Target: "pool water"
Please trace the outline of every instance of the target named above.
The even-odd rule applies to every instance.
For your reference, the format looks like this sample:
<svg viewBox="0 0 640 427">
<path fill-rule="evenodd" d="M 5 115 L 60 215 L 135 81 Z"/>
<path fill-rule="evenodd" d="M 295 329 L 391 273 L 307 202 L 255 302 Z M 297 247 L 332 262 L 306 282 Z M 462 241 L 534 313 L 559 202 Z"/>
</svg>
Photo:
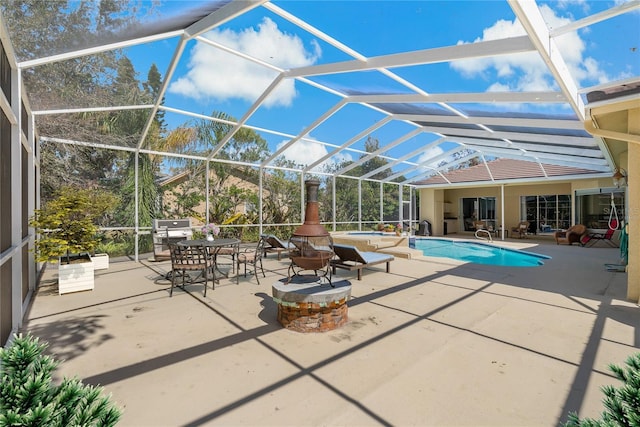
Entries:
<svg viewBox="0 0 640 427">
<path fill-rule="evenodd" d="M 516 267 L 534 267 L 543 265 L 543 259 L 549 259 L 552 257 L 518 250 L 514 250 L 480 243 L 455 241 L 446 239 L 420 238 L 411 239 L 410 246 L 414 248 L 422 251 L 425 256 L 442 257 L 464 261 L 472 263 Z"/>
</svg>

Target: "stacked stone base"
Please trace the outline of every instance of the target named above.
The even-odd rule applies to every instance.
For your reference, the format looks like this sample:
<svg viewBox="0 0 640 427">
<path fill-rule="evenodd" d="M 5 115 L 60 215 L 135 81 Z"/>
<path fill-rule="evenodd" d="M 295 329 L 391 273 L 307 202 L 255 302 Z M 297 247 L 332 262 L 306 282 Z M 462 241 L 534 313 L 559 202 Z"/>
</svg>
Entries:
<svg viewBox="0 0 640 427">
<path fill-rule="evenodd" d="M 345 280 L 333 283 L 335 287 L 331 287 L 327 284 L 323 284 L 315 280 L 294 277 L 288 284 L 286 280 L 275 283 L 272 288 L 274 300 L 278 305 L 277 319 L 283 327 L 298 332 L 326 332 L 342 326 L 348 322 L 348 307 L 347 303 L 350 297 L 351 289 L 351 283 Z"/>
<path fill-rule="evenodd" d="M 348 307 L 344 298 L 324 306 L 313 303 L 300 303 L 292 305 L 278 305 L 278 320 L 285 328 L 299 332 L 323 332 L 335 329 L 344 325 L 348 319 Z"/>
</svg>

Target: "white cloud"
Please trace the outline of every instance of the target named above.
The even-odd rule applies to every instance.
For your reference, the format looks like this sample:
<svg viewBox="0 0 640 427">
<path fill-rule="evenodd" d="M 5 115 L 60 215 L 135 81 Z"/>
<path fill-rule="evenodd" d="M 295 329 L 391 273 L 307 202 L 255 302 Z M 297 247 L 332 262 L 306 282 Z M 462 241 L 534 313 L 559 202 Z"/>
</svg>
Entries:
<svg viewBox="0 0 640 427">
<path fill-rule="evenodd" d="M 291 146 L 286 149 L 282 154 L 287 160 L 290 160 L 300 165 L 307 165 L 326 155 L 328 152 L 325 146 L 317 142 L 306 140 L 299 140 Z M 277 150 L 280 150 L 282 146 L 289 142 L 289 139 L 278 144 Z"/>
<path fill-rule="evenodd" d="M 424 163 L 426 167 L 427 166 L 433 167 L 437 167 L 440 162 L 442 162 L 442 159 L 435 162 L 431 160 L 443 154 L 444 152 L 441 147 L 436 146 L 428 149 L 419 156 L 416 162 L 420 164 Z"/>
<path fill-rule="evenodd" d="M 271 84 L 277 73 L 270 69 L 203 43 L 199 42 L 191 49 L 188 67 L 189 71 L 170 85 L 169 91 L 199 100 L 212 98 L 219 101 L 234 99 L 241 99 L 253 102 Z M 264 18 L 257 29 L 248 28 L 238 32 L 230 30 L 214 30 L 204 36 L 230 48 L 285 69 L 314 64 L 321 54 L 320 47 L 313 42 L 313 51 L 307 52 L 300 37 L 282 32 L 272 20 Z M 291 104 L 296 94 L 294 81 L 290 79 L 282 82 L 274 92 L 265 101 L 264 106 L 287 106 Z"/>
<path fill-rule="evenodd" d="M 572 7 L 576 7 L 582 9 L 583 13 L 588 13 L 590 9 L 589 1 L 585 0 L 555 0 L 554 4 L 558 9 L 562 9 L 567 10 Z M 620 0 L 623 1 L 628 1 L 626 0 Z"/>
<path fill-rule="evenodd" d="M 305 166 L 310 164 L 327 155 L 328 153 L 327 147 L 323 144 L 308 139 L 308 136 L 307 139 L 298 141 L 283 152 L 282 156 L 288 160 L 295 162 L 296 164 Z M 315 169 L 320 170 L 326 167 L 334 164 L 352 160 L 351 156 L 343 151 L 335 155 L 316 167 Z M 286 140 L 277 145 L 278 150 L 284 145 L 290 141 Z"/>
<path fill-rule="evenodd" d="M 509 91 L 509 89 L 508 85 L 498 82 L 496 82 L 489 86 L 489 87 L 486 92 L 500 92 Z"/>
<path fill-rule="evenodd" d="M 353 156 L 347 152 L 343 151 L 341 151 L 326 162 L 322 164 L 332 163 L 341 164 L 341 163 L 350 162 L 354 161 Z"/>
<path fill-rule="evenodd" d="M 457 61 L 451 63 L 451 67 L 466 77 L 488 77 L 492 73 L 497 75 L 499 81 L 492 84 L 489 89 L 493 91 L 500 90 L 535 91 L 557 90 L 556 84 L 543 61 L 537 53 L 531 52 Z M 585 57 L 586 44 L 577 31 L 558 36 L 555 40 L 571 74 L 578 84 L 585 81 L 602 83 L 610 80 L 597 61 L 590 57 Z M 517 19 L 513 21 L 501 20 L 483 31 L 482 37 L 476 38 L 473 43 L 525 35 L 525 31 Z M 558 28 L 572 22 L 569 18 L 558 16 L 548 5 L 544 4 L 539 8 L 544 19 L 550 28 Z M 457 43 L 464 44 L 464 40 Z"/>
</svg>

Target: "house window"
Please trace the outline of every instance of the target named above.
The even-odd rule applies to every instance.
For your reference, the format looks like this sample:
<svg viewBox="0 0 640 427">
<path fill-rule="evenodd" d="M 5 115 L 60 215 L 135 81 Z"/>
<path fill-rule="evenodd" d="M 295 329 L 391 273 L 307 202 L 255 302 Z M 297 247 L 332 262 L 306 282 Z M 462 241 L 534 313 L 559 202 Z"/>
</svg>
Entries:
<svg viewBox="0 0 640 427">
<path fill-rule="evenodd" d="M 496 211 L 496 197 L 479 197 L 477 198 L 462 198 L 462 209 L 464 220 L 464 227 L 465 231 L 475 231 L 474 221 L 482 221 L 487 229 L 495 229 L 496 223 L 496 219 L 495 215 Z"/>
<path fill-rule="evenodd" d="M 533 234 L 540 233 L 550 233 L 556 230 L 565 229 L 571 226 L 571 195 L 537 195 L 535 196 L 521 196 L 520 201 L 520 220 L 530 222 L 528 232 Z"/>
</svg>

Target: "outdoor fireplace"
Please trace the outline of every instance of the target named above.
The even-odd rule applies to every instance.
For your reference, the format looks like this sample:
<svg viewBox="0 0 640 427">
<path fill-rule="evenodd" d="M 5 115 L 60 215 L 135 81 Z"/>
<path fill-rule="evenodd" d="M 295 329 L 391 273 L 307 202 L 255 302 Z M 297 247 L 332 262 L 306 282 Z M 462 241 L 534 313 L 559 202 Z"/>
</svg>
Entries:
<svg viewBox="0 0 640 427">
<path fill-rule="evenodd" d="M 321 225 L 319 220 L 318 189 L 320 184 L 319 180 L 311 179 L 305 181 L 306 193 L 306 203 L 304 223 L 296 229 L 290 239 L 291 246 L 296 247 L 290 253 L 291 262 L 288 272 L 288 282 L 295 276 L 300 276 L 303 271 L 313 271 L 315 275 L 319 277 L 321 281 L 326 279 L 332 287 L 330 261 L 334 254 L 332 248 L 332 240 L 328 231 Z"/>
</svg>

